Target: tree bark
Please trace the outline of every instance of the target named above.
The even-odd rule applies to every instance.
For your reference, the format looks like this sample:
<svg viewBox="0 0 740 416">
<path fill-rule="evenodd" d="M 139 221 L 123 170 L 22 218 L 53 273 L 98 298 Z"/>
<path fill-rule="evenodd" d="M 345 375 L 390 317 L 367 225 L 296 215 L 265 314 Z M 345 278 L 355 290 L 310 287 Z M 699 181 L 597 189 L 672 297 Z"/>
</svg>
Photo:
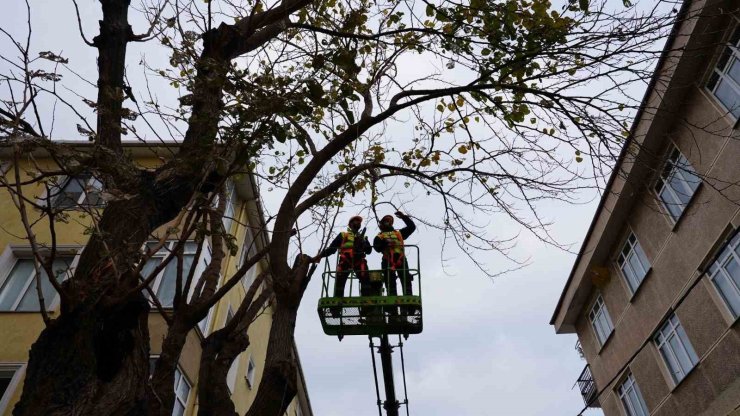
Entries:
<svg viewBox="0 0 740 416">
<path fill-rule="evenodd" d="M 166 336 L 163 342 L 160 355 L 156 361 L 149 388 L 147 392 L 148 414 L 154 416 L 171 416 L 173 409 L 175 399 L 175 395 L 173 387 L 174 383 L 174 377 L 182 350 L 187 339 L 187 335 L 193 326 L 183 323 L 181 320 L 177 319 L 169 328 Z"/>
<path fill-rule="evenodd" d="M 73 311 L 62 315 L 46 328 L 31 348 L 22 397 L 14 409 L 14 416 L 110 415 L 133 416 L 146 414 L 144 398 L 147 377 L 149 350 L 148 315 L 149 305 L 143 295 L 139 294 L 132 299 L 110 310 L 99 303 L 81 305 Z"/>
<path fill-rule="evenodd" d="M 225 342 L 224 336 L 211 337 L 205 342 L 200 362 L 199 379 L 209 381 L 200 385 L 198 390 L 199 404 L 198 416 L 209 416 L 213 415 L 224 416 L 232 416 L 237 415 L 226 380 L 228 372 L 232 364 L 239 354 L 249 346 L 249 339 L 245 331 L 239 334 L 233 334 L 239 341 Z"/>
<path fill-rule="evenodd" d="M 127 16 L 130 0 L 100 0 L 103 11 L 103 19 L 100 23 L 100 34 L 94 38 L 93 43 L 99 52 L 98 61 L 98 67 L 99 77 L 98 81 L 97 124 L 97 143 L 113 150 L 118 153 L 122 153 L 121 144 L 121 119 L 124 97 L 126 93 L 124 84 L 125 62 L 127 45 L 133 35 Z"/>
</svg>

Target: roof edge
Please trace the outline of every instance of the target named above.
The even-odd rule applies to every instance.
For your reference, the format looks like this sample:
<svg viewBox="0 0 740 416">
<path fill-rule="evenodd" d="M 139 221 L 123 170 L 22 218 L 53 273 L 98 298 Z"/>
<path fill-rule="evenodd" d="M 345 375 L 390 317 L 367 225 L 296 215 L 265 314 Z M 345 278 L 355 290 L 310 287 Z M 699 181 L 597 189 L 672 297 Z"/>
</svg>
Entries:
<svg viewBox="0 0 740 416">
<path fill-rule="evenodd" d="M 657 82 L 660 77 L 661 71 L 676 39 L 680 27 L 683 23 L 692 0 L 685 0 L 677 14 L 675 23 L 666 39 L 666 43 L 656 64 L 653 74 L 644 94 L 641 102 L 630 129 L 630 133 L 618 157 L 614 167 L 598 205 L 576 258 L 568 278 L 559 298 L 558 302 L 549 323 L 554 326 L 564 302 L 567 291 L 572 282 L 578 266 L 582 258 L 589 241 L 592 235 L 597 222 L 602 213 L 605 204 L 610 195 L 610 191 L 619 173 L 630 146 L 634 140 L 634 133 L 641 120 L 647 104 Z M 557 327 L 555 333 L 559 333 Z"/>
</svg>

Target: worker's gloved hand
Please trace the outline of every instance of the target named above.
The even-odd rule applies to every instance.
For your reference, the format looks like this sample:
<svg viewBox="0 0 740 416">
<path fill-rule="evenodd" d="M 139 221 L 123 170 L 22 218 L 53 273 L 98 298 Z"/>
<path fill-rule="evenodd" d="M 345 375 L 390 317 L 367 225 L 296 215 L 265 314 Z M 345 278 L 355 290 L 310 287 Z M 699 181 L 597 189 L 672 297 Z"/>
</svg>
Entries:
<svg viewBox="0 0 740 416">
<path fill-rule="evenodd" d="M 322 258 L 319 255 L 312 257 L 310 260 L 311 263 L 319 263 L 321 259 Z"/>
<path fill-rule="evenodd" d="M 400 211 L 396 211 L 395 214 L 396 217 L 399 218 L 403 218 L 408 216 L 406 215 Z"/>
</svg>

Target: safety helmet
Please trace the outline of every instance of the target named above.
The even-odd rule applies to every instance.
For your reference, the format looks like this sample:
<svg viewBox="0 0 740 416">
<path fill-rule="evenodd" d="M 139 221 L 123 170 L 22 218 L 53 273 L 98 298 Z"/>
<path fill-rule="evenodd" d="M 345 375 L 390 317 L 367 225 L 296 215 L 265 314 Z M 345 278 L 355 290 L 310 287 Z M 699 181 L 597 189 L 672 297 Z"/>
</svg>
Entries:
<svg viewBox="0 0 740 416">
<path fill-rule="evenodd" d="M 390 226 L 391 225 L 393 225 L 394 221 L 394 217 L 390 215 L 386 215 L 382 217 L 380 223 L 381 221 L 381 223 L 387 219 L 389 219 Z"/>
<path fill-rule="evenodd" d="M 356 215 L 352 217 L 351 217 L 348 222 L 348 225 L 354 221 L 355 220 L 359 220 L 361 223 L 363 220 L 362 216 Z"/>
</svg>

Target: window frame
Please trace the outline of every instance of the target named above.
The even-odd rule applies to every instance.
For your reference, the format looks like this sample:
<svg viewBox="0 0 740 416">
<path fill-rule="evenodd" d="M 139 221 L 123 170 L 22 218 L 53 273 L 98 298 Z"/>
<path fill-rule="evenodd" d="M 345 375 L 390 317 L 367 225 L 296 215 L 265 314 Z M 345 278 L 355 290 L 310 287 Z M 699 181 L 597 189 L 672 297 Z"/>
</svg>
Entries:
<svg viewBox="0 0 740 416">
<path fill-rule="evenodd" d="M 19 260 L 28 260 L 35 261 L 32 248 L 27 246 L 8 246 L 0 257 L 0 296 L 2 296 L 2 291 L 16 265 Z M 58 245 L 56 258 L 71 258 L 68 268 L 62 281 L 69 279 L 72 275 L 77 266 L 81 247 L 76 246 Z M 16 309 L 24 296 L 20 296 L 15 301 L 11 310 L 0 310 L 3 313 L 36 313 L 41 312 L 40 306 L 35 309 L 19 311 Z M 46 299 L 46 311 L 51 312 L 57 308 L 60 299 L 55 289 L 51 299 Z M 27 277 L 23 287 L 22 293 L 25 295 L 35 280 L 35 266 L 33 272 Z"/>
<path fill-rule="evenodd" d="M 588 317 L 597 340 L 599 343 L 599 347 L 603 347 L 612 335 L 615 329 L 609 313 L 601 294 L 599 294 L 594 301 L 590 309 L 589 310 Z M 609 329 L 608 333 L 604 334 L 602 339 L 599 331 L 597 328 L 596 322 L 601 316 L 605 317 L 605 321 L 608 325 Z"/>
<path fill-rule="evenodd" d="M 227 200 L 222 221 L 223 226 L 226 233 L 230 233 L 230 231 L 236 221 L 236 196 L 236 192 L 235 185 L 233 181 L 227 181 L 226 186 L 226 191 L 225 193 Z"/>
<path fill-rule="evenodd" d="M 173 386 L 173 390 L 175 398 L 175 402 L 179 402 L 183 407 L 183 416 L 187 410 L 193 388 L 193 383 L 187 376 L 178 362 L 175 368 L 175 378 Z M 187 397 L 184 403 L 183 403 L 181 398 L 178 396 L 179 386 L 179 382 L 183 382 L 183 379 L 188 387 Z M 151 378 L 155 363 L 159 356 L 158 354 L 154 354 L 149 356 L 149 360 L 150 370 L 149 378 Z M 174 416 L 174 406 L 172 410 Z M 179 379 L 177 378 L 179 373 Z"/>
<path fill-rule="evenodd" d="M 26 369 L 27 363 L 17 362 L 0 362 L 0 370 L 13 370 L 14 372 L 6 389 L 4 392 L 0 393 L 0 414 L 4 414 L 9 406 L 10 402 L 23 378 Z"/>
<path fill-rule="evenodd" d="M 650 414 L 645 401 L 638 384 L 632 372 L 629 370 L 620 383 L 616 386 L 616 392 L 622 406 L 624 413 L 628 416 L 649 416 Z M 632 397 L 628 394 L 633 390 L 638 401 L 637 405 L 639 405 L 639 413 L 634 411 L 635 403 L 632 403 Z M 628 382 L 629 384 L 625 389 Z"/>
<path fill-rule="evenodd" d="M 733 22 L 726 38 L 722 43 L 722 47 L 711 66 L 705 82 L 703 88 L 712 98 L 714 102 L 721 109 L 725 111 L 725 115 L 735 121 L 734 126 L 740 123 L 740 106 L 734 110 L 739 114 L 734 114 L 732 110 L 725 105 L 716 93 L 720 84 L 724 82 L 737 96 L 740 100 L 740 84 L 727 74 L 734 59 L 740 62 L 740 23 L 737 17 L 733 17 Z M 728 57 L 726 62 L 722 63 L 723 59 L 726 53 Z M 722 65 L 721 69 L 718 67 Z"/>
<path fill-rule="evenodd" d="M 699 358 L 694 349 L 684 329 L 674 312 L 664 322 L 652 337 L 653 343 L 663 361 L 664 367 L 673 383 L 674 387 L 681 383 L 699 363 Z M 692 365 L 688 368 L 684 369 L 671 341 L 675 338 L 683 349 L 683 353 Z M 673 368 L 675 364 L 678 368 Z"/>
<path fill-rule="evenodd" d="M 668 216 L 674 224 L 677 224 L 687 210 L 694 198 L 703 182 L 696 172 L 696 170 L 688 159 L 680 150 L 676 145 L 672 143 L 667 151 L 661 168 L 656 179 L 655 184 L 652 188 L 663 210 Z M 674 178 L 679 178 L 678 181 L 683 188 L 683 192 L 690 192 L 685 194 L 679 194 L 678 192 L 671 184 Z M 675 202 L 669 202 L 662 196 L 665 190 Z M 693 182 L 686 178 L 693 175 L 697 181 Z M 675 215 L 671 208 L 677 208 L 681 211 Z M 684 203 L 681 199 L 681 195 L 688 197 Z M 690 185 L 696 183 L 694 187 Z"/>
<path fill-rule="evenodd" d="M 635 233 L 630 229 L 627 234 L 622 243 L 615 259 L 616 266 L 626 284 L 632 298 L 634 297 L 643 284 L 652 269 L 652 265 L 640 243 Z M 643 275 L 639 278 L 634 287 L 632 285 L 630 278 L 623 269 L 623 265 L 628 265 L 632 270 L 632 265 L 629 261 L 631 255 L 635 255 L 641 267 L 645 270 Z M 626 255 L 625 253 L 625 249 L 629 245 L 630 249 Z M 632 237 L 634 239 L 634 243 L 629 242 Z M 634 248 L 639 247 L 639 251 Z"/>
<path fill-rule="evenodd" d="M 175 369 L 175 384 L 173 387 L 174 391 L 175 401 L 183 406 L 183 415 L 186 413 L 190 399 L 191 394 L 193 386 L 189 379 L 187 377 L 182 369 L 178 363 Z M 186 384 L 188 388 L 186 396 L 184 400 L 179 396 L 179 388 L 182 381 Z M 180 377 L 178 381 L 178 373 Z M 173 415 L 174 413 L 174 406 L 173 408 Z"/>
<path fill-rule="evenodd" d="M 204 244 L 199 261 L 195 265 L 196 269 L 188 297 L 192 296 L 194 290 L 198 279 L 211 259 L 211 254 L 210 245 L 205 239 L 202 244 Z M 159 272 L 149 285 L 151 290 L 160 302 L 164 309 L 172 309 L 174 305 L 167 305 L 163 302 L 158 293 L 164 279 L 164 275 L 169 265 L 159 271 Z M 150 261 L 156 258 L 160 259 L 160 263 L 168 256 L 177 244 L 179 240 L 167 240 L 164 246 L 150 256 L 146 261 Z M 197 243 L 193 240 L 185 240 L 183 250 L 183 255 L 194 255 L 197 251 Z M 144 244 L 145 249 L 150 244 L 156 244 L 156 241 L 149 241 Z M 195 248 L 191 251 L 187 250 L 189 245 Z M 177 262 L 176 257 L 173 257 L 172 262 Z M 183 278 L 186 274 L 185 269 L 183 271 Z M 210 310 L 206 318 L 210 318 Z M 205 328 L 207 329 L 209 325 L 206 323 Z M 141 276 L 146 279 L 149 276 Z M 149 292 L 145 294 L 149 298 Z M 175 265 L 176 268 L 176 263 L 169 263 Z M 200 323 L 196 326 L 200 327 Z"/>
<path fill-rule="evenodd" d="M 87 173 L 79 175 L 58 177 L 56 186 L 52 187 L 55 193 L 51 202 L 52 208 L 59 210 L 72 210 L 79 209 L 83 206 L 89 208 L 100 208 L 104 206 L 104 201 L 102 198 L 102 183 L 92 174 Z M 89 176 L 83 184 L 80 184 L 82 190 L 72 206 L 60 207 L 59 204 L 66 198 L 65 188 L 74 180 L 80 181 L 79 177 Z M 98 200 L 96 204 L 84 203 L 88 198 L 88 190 L 96 190 L 98 194 Z M 94 185 L 99 183 L 99 188 Z"/>
<path fill-rule="evenodd" d="M 237 268 L 241 268 L 245 264 L 249 257 L 256 255 L 258 251 L 254 233 L 251 228 L 247 225 Z M 247 271 L 241 280 L 241 282 L 245 292 L 249 290 L 257 275 L 257 269 L 258 261 Z"/>
<path fill-rule="evenodd" d="M 726 265 L 729 261 L 733 260 L 740 265 L 740 228 L 734 230 L 722 245 L 717 252 L 718 253 L 705 270 L 708 279 L 715 292 L 722 301 L 733 322 L 740 319 L 740 283 L 736 282 L 727 270 Z M 734 293 L 738 310 L 734 310 L 730 300 L 728 300 L 728 295 L 720 287 L 717 282 L 718 276 L 723 278 L 729 287 Z M 740 276 L 737 280 L 740 281 Z"/>
</svg>

